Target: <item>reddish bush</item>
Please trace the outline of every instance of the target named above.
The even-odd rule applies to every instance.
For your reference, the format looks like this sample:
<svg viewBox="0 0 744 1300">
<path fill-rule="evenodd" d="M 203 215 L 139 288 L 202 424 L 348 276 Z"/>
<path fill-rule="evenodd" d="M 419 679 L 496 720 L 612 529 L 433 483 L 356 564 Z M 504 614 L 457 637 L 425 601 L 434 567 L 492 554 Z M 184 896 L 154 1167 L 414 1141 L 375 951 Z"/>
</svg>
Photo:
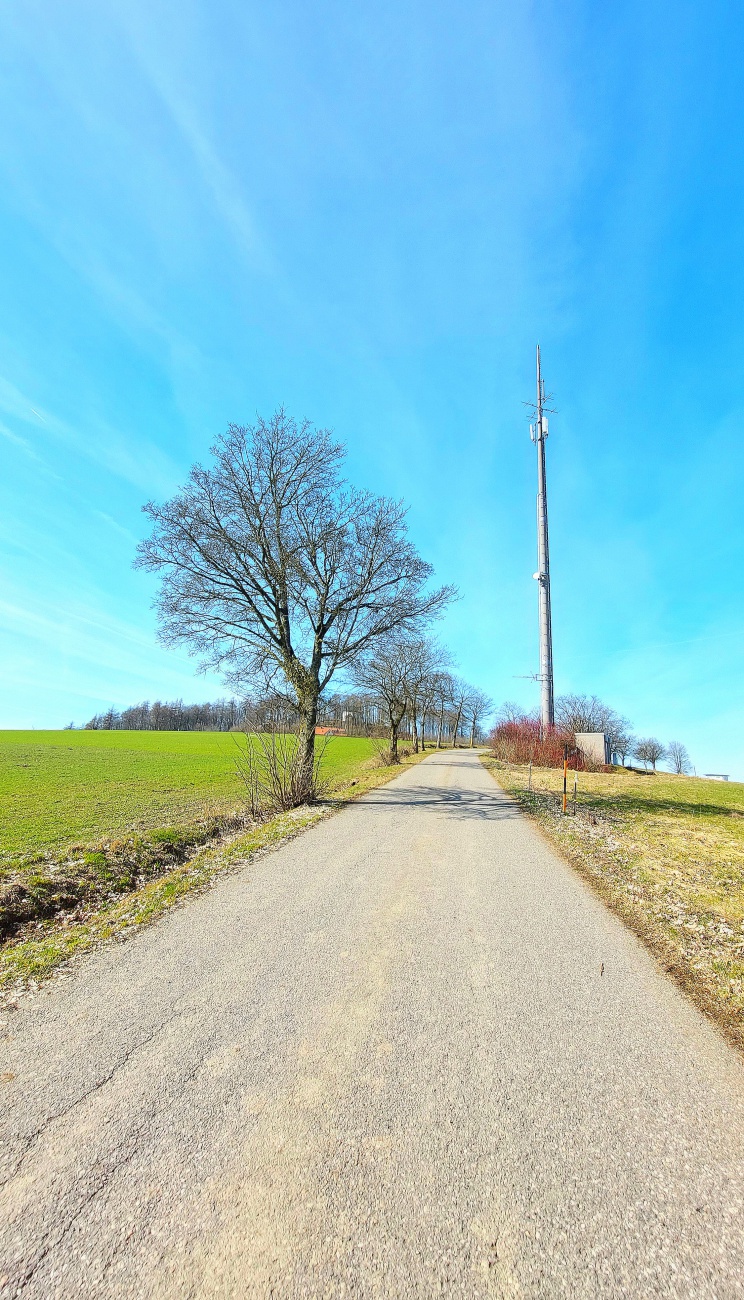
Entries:
<svg viewBox="0 0 744 1300">
<path fill-rule="evenodd" d="M 568 744 L 569 767 L 583 769 L 585 765 L 583 756 L 573 748 L 573 740 L 555 728 L 543 735 L 540 721 L 527 717 L 500 722 L 491 732 L 489 743 L 494 756 L 502 761 L 518 764 L 532 763 L 541 767 L 561 767 L 564 760 L 564 747 Z"/>
</svg>

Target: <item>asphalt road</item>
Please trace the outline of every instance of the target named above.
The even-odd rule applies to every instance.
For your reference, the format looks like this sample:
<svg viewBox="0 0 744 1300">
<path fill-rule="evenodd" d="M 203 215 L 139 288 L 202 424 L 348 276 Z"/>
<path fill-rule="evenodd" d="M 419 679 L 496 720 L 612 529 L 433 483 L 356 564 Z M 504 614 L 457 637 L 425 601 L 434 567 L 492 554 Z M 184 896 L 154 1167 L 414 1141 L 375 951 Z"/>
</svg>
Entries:
<svg viewBox="0 0 744 1300">
<path fill-rule="evenodd" d="M 11 1016 L 0 1069 L 15 1076 L 1 1085 L 0 1293 L 4 1297 L 437 1297 L 744 1297 L 744 1069 L 741 1062 L 492 782 L 473 753 L 439 753 L 337 816 L 217 885 L 130 942 L 103 950 Z"/>
</svg>

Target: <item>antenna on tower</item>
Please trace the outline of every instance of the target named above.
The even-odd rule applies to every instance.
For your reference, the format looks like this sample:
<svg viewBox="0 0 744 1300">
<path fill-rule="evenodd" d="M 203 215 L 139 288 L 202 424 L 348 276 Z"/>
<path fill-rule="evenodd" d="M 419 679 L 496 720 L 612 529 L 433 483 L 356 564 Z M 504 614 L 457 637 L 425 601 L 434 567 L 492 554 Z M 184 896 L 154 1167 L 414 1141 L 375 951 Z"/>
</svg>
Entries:
<svg viewBox="0 0 744 1300">
<path fill-rule="evenodd" d="M 538 581 L 539 603 L 540 668 L 538 676 L 541 686 L 541 725 L 544 733 L 553 728 L 555 723 L 554 702 L 552 635 L 548 519 L 545 446 L 548 430 L 547 411 L 553 412 L 545 403 L 551 399 L 546 394 L 541 372 L 540 348 L 538 343 L 536 351 L 536 402 L 528 404 L 534 412 L 534 423 L 530 425 L 530 435 L 537 448 L 538 460 L 537 527 L 538 555 L 538 570 L 533 576 Z"/>
</svg>

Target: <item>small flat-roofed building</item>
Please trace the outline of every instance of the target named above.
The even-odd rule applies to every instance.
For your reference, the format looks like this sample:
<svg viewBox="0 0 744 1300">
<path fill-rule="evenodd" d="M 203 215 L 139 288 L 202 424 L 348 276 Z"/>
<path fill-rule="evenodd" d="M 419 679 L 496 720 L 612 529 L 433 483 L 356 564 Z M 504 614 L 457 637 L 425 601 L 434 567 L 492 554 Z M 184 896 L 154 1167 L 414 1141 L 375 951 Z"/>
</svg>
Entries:
<svg viewBox="0 0 744 1300">
<path fill-rule="evenodd" d="M 604 733 L 576 733 L 575 738 L 576 747 L 589 760 L 602 765 L 609 765 L 612 760 L 611 748 L 608 736 Z"/>
</svg>

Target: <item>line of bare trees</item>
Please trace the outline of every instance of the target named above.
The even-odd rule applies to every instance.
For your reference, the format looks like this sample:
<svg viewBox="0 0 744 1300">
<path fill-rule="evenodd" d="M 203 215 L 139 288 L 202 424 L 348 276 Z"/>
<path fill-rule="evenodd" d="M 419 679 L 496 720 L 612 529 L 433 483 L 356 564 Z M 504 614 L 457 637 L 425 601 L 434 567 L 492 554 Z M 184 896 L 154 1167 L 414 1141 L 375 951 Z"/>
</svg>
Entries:
<svg viewBox="0 0 744 1300">
<path fill-rule="evenodd" d="M 318 702 L 318 726 L 351 736 L 386 737 L 393 763 L 397 758 L 399 737 L 409 743 L 413 751 L 446 745 L 480 743 L 483 739 L 483 724 L 493 706 L 488 696 L 449 671 L 450 657 L 436 642 L 418 639 L 389 639 L 356 667 L 352 677 L 357 689 L 329 694 Z M 189 705 L 180 700 L 169 702 L 144 702 L 119 711 L 112 708 L 91 718 L 85 725 L 85 730 L 238 731 L 292 733 L 298 726 L 298 708 L 286 695 L 272 693 L 243 700 L 227 699 Z"/>
<path fill-rule="evenodd" d="M 657 763 L 666 761 L 672 772 L 678 775 L 690 774 L 692 768 L 691 761 L 686 746 L 681 742 L 673 740 L 666 746 L 655 737 L 648 737 L 635 740 L 632 752 L 633 757 L 644 763 L 644 767 L 648 770 L 649 765 L 655 772 Z"/>
<path fill-rule="evenodd" d="M 451 672 L 451 657 L 436 641 L 426 637 L 392 636 L 381 641 L 354 665 L 351 676 L 363 699 L 373 704 L 389 738 L 389 762 L 398 762 L 398 742 L 403 729 L 406 725 L 414 753 L 426 748 L 427 740 L 437 749 L 446 744 L 456 745 L 462 742 L 473 745 L 482 738 L 483 723 L 493 707 L 488 695 Z"/>
</svg>

